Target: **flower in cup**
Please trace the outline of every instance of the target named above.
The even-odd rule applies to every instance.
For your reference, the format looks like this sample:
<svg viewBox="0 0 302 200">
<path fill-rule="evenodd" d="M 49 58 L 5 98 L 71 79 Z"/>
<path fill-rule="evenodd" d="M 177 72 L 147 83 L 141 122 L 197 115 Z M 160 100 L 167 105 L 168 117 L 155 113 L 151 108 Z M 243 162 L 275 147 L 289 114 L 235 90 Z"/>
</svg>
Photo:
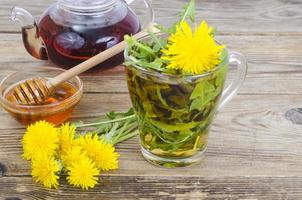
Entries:
<svg viewBox="0 0 302 200">
<path fill-rule="evenodd" d="M 220 55 L 223 48 L 226 48 L 222 45 L 218 45 L 215 41 L 212 34 L 213 29 L 209 27 L 205 21 L 202 21 L 199 27 L 195 26 L 195 31 L 193 32 L 188 22 L 184 21 L 185 22 L 180 22 L 180 24 L 176 26 L 176 32 L 172 34 L 167 40 L 167 45 L 162 51 L 163 55 L 160 57 L 167 62 L 167 69 L 176 69 L 180 71 L 184 74 L 200 74 L 208 71 L 212 69 L 217 66 L 220 62 Z"/>
<path fill-rule="evenodd" d="M 125 40 L 128 45 L 128 49 L 127 49 L 129 57 L 124 64 L 128 66 L 132 65 L 139 66 L 148 70 L 155 71 L 162 73 L 185 75 L 196 75 L 205 73 L 211 71 L 226 59 L 227 53 L 224 45 L 221 45 L 216 42 L 214 38 L 215 34 L 215 29 L 209 26 L 206 21 L 202 21 L 199 25 L 195 23 L 195 1 L 191 0 L 181 15 L 181 19 L 169 28 L 165 28 L 160 25 L 156 25 L 161 34 L 165 34 L 165 39 L 151 32 L 149 34 L 150 40 L 148 41 L 137 40 L 129 36 L 125 36 Z"/>
</svg>

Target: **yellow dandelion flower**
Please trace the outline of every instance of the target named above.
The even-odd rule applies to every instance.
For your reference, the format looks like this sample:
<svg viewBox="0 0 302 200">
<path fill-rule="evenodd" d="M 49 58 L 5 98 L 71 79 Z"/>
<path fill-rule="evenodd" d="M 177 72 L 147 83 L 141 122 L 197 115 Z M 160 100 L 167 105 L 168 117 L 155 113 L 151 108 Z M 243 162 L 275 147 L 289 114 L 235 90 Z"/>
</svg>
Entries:
<svg viewBox="0 0 302 200">
<path fill-rule="evenodd" d="M 161 58 L 168 61 L 169 63 L 167 66 L 168 69 L 174 69 L 181 70 L 185 74 L 200 74 L 204 72 L 208 71 L 212 69 L 220 63 L 220 55 L 223 48 L 225 47 L 216 43 L 214 39 L 210 34 L 211 29 L 204 20 L 199 27 L 196 27 L 194 33 L 193 33 L 189 23 L 184 21 L 179 24 L 176 29 L 176 32 L 168 38 L 168 43 L 166 49 L 162 49 L 163 55 Z"/>
<path fill-rule="evenodd" d="M 81 137 L 78 139 L 78 143 L 91 159 L 95 162 L 97 167 L 101 170 L 106 171 L 116 169 L 118 168 L 118 159 L 119 155 L 115 150 L 114 145 L 110 144 L 103 140 L 100 140 L 97 135 L 87 134 L 86 135 Z"/>
<path fill-rule="evenodd" d="M 58 182 L 59 176 L 57 175 L 61 169 L 59 164 L 55 159 L 53 156 L 41 155 L 37 157 L 35 157 L 32 161 L 32 172 L 31 174 L 37 183 L 41 183 L 43 185 L 48 188 L 58 188 L 59 184 Z"/>
<path fill-rule="evenodd" d="M 97 183 L 99 173 L 100 173 L 98 169 L 93 161 L 87 157 L 84 156 L 84 157 L 79 158 L 77 162 L 73 162 L 70 166 L 67 166 L 68 174 L 67 180 L 70 184 L 83 189 L 93 188 Z"/>
<path fill-rule="evenodd" d="M 74 144 L 74 138 L 76 130 L 76 128 L 74 124 L 70 125 L 69 123 L 65 123 L 67 124 L 64 124 L 60 127 L 58 133 L 59 131 L 59 150 L 60 154 L 66 154 L 66 152 L 70 151 Z"/>
<path fill-rule="evenodd" d="M 58 147 L 59 138 L 58 135 L 57 128 L 55 128 L 53 124 L 51 124 L 45 121 L 39 121 L 29 126 L 24 136 L 22 141 L 23 145 L 23 157 L 28 160 L 41 155 L 44 154 L 49 156 L 54 155 Z"/>
<path fill-rule="evenodd" d="M 64 166 L 71 166 L 72 164 L 73 163 L 79 161 L 77 160 L 84 158 L 82 157 L 86 157 L 88 156 L 84 153 L 83 152 L 81 147 L 76 145 L 75 145 L 69 149 L 65 154 L 61 154 L 61 159 L 63 163 Z"/>
</svg>

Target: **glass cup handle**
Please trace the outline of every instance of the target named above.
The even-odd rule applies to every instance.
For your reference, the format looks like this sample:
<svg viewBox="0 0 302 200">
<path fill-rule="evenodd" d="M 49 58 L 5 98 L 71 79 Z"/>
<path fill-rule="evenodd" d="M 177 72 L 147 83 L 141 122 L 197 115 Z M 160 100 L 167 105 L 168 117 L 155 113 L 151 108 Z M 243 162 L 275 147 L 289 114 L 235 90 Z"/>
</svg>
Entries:
<svg viewBox="0 0 302 200">
<path fill-rule="evenodd" d="M 245 79 L 247 71 L 247 61 L 245 57 L 241 54 L 237 52 L 230 52 L 229 57 L 229 63 L 236 63 L 237 69 L 236 76 L 233 80 L 231 84 L 222 92 L 222 94 L 219 106 L 218 105 L 218 110 L 219 110 L 229 101 L 230 101 L 237 92 L 242 85 Z"/>
</svg>

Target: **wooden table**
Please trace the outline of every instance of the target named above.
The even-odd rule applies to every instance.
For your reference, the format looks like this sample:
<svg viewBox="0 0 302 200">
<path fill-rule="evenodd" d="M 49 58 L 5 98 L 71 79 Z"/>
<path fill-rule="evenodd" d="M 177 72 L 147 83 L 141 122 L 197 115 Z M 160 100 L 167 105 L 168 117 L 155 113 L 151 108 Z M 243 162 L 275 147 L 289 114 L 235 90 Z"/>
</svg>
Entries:
<svg viewBox="0 0 302 200">
<path fill-rule="evenodd" d="M 100 183 L 94 190 L 84 191 L 70 187 L 62 178 L 59 190 L 48 190 L 34 183 L 30 175 L 30 163 L 21 159 L 21 139 L 25 129 L 11 118 L 6 112 L 0 110 L 0 199 L 139 199 L 250 199 L 302 199 L 302 107 L 302 65 L 302 1 L 298 0 L 197 0 L 198 19 L 203 18 L 218 29 L 218 39 L 226 44 L 229 48 L 245 54 L 249 61 L 249 69 L 246 80 L 238 95 L 219 113 L 213 125 L 205 158 L 201 163 L 190 167 L 175 169 L 158 168 L 147 163 L 141 156 L 137 137 L 120 144 L 117 148 L 121 155 L 119 170 L 102 174 Z M 88 121 L 110 110 L 126 110 L 130 105 L 128 94 L 122 67 L 117 67 L 98 75 L 82 75 L 85 87 L 85 94 L 72 119 Z M 8 19 L 10 8 L 15 5 L 22 6 L 38 15 L 53 1 L 49 0 L 31 0 L 27 1 L 17 0 L 0 0 L 0 79 L 13 71 L 31 66 L 51 65 L 42 61 L 35 60 L 28 55 L 22 45 L 19 27 Z M 156 13 L 156 21 L 167 25 L 172 23 L 186 0 L 153 0 Z"/>
</svg>

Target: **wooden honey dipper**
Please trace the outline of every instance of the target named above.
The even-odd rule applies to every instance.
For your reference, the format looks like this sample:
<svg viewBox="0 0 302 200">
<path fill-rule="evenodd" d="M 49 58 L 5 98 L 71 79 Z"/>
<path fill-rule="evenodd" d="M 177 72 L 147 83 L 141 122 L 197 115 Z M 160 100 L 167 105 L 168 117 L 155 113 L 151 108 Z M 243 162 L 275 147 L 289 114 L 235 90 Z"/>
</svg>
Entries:
<svg viewBox="0 0 302 200">
<path fill-rule="evenodd" d="M 114 46 L 98 54 L 87 60 L 64 72 L 53 78 L 47 80 L 43 78 L 34 78 L 23 81 L 13 88 L 13 95 L 16 101 L 20 104 L 25 104 L 30 105 L 41 104 L 47 100 L 57 86 L 62 83 L 83 72 L 88 70 L 93 67 L 116 55 L 124 50 L 126 46 L 126 42 L 122 41 Z M 145 31 L 141 31 L 138 33 L 132 36 L 137 39 L 146 36 L 148 33 Z M 153 26 L 149 26 L 149 31 L 155 32 L 159 31 Z"/>
</svg>

